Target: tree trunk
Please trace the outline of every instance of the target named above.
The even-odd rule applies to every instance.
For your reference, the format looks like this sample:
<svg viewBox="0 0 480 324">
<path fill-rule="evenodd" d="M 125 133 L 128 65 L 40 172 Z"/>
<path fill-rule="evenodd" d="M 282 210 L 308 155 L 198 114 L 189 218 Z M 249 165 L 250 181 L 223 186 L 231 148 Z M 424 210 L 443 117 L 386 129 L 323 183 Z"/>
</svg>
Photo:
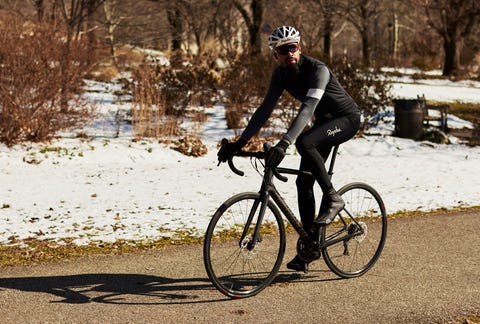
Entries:
<svg viewBox="0 0 480 324">
<path fill-rule="evenodd" d="M 234 5 L 241 14 L 246 24 L 249 34 L 250 55 L 255 56 L 261 53 L 261 47 L 260 28 L 262 24 L 263 20 L 264 5 L 263 0 L 251 0 L 250 7 L 252 12 L 250 17 L 248 13 L 239 1 L 236 0 L 232 0 Z"/>
<path fill-rule="evenodd" d="M 181 49 L 182 42 L 183 26 L 181 14 L 178 8 L 174 6 L 174 8 L 167 10 L 168 21 L 170 25 L 171 29 L 171 34 L 172 38 L 171 43 L 172 48 L 171 48 L 173 52 L 177 51 Z"/>
<path fill-rule="evenodd" d="M 177 66 L 181 64 L 182 60 L 182 52 L 181 48 L 183 39 L 183 32 L 184 28 L 180 10 L 176 6 L 167 10 L 167 16 L 168 20 L 171 30 L 171 51 L 172 49 L 171 62 L 172 66 Z"/>
<path fill-rule="evenodd" d="M 263 19 L 263 10 L 264 12 L 263 0 L 254 0 L 251 4 L 253 22 L 250 35 L 251 35 L 251 39 L 252 55 L 256 55 L 261 54 L 261 45 L 260 30 Z"/>
<path fill-rule="evenodd" d="M 110 54 L 113 65 L 118 69 L 118 61 L 115 48 L 115 41 L 114 32 L 119 22 L 120 18 L 116 17 L 115 9 L 117 5 L 116 0 L 108 0 L 104 2 L 104 12 L 107 28 L 107 34 L 106 38 L 110 50 Z"/>
<path fill-rule="evenodd" d="M 325 21 L 324 28 L 323 49 L 323 53 L 325 57 L 325 59 L 329 61 L 331 60 L 332 48 L 332 36 L 333 24 L 331 20 L 330 19 L 326 19 Z"/>
<path fill-rule="evenodd" d="M 443 76 L 455 76 L 458 74 L 459 60 L 457 41 L 454 37 L 449 39 L 445 39 L 444 42 L 445 62 L 444 60 Z"/>
<path fill-rule="evenodd" d="M 368 31 L 364 31 L 361 33 L 362 47 L 362 59 L 364 67 L 369 67 L 371 63 L 371 48 L 370 39 L 368 35 Z"/>
<path fill-rule="evenodd" d="M 41 22 L 43 21 L 44 13 L 44 1 L 42 0 L 33 0 L 37 16 L 39 22 Z"/>
</svg>

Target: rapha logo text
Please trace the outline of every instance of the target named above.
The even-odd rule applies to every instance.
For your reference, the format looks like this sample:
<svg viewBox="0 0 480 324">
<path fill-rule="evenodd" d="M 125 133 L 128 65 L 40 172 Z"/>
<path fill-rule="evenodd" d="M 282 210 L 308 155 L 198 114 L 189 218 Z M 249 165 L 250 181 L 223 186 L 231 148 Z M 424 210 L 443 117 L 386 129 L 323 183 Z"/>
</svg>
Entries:
<svg viewBox="0 0 480 324">
<path fill-rule="evenodd" d="M 332 130 L 330 129 L 327 130 L 327 135 L 330 136 L 335 136 L 336 133 L 342 132 L 343 131 L 339 128 L 337 127 L 339 126 L 335 126 L 335 129 Z"/>
</svg>

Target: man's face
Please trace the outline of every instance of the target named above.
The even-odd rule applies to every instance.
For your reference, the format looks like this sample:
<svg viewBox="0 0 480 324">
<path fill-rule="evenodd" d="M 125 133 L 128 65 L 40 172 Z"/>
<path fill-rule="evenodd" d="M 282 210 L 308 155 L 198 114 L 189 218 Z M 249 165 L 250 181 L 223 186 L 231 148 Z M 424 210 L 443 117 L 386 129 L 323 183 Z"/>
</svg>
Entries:
<svg viewBox="0 0 480 324">
<path fill-rule="evenodd" d="M 293 44 L 288 44 L 277 47 L 274 52 L 274 56 L 276 59 L 278 64 L 282 66 L 287 67 L 298 63 L 300 58 L 301 52 L 301 51 L 300 47 L 298 43 L 291 43 Z"/>
</svg>

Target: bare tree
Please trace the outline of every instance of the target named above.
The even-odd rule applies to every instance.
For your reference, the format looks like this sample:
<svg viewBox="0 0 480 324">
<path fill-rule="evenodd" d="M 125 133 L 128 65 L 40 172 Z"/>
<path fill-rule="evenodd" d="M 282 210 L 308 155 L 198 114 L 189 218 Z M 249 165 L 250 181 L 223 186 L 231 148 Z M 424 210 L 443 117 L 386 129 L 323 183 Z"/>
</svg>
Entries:
<svg viewBox="0 0 480 324">
<path fill-rule="evenodd" d="M 166 20 L 168 24 L 170 36 L 170 48 L 175 54 L 180 54 L 184 40 L 184 35 L 185 31 L 183 19 L 182 14 L 182 7 L 189 4 L 188 2 L 183 0 L 176 1 L 160 0 L 150 0 L 148 1 L 159 3 L 161 8 L 163 8 L 166 12 Z"/>
<path fill-rule="evenodd" d="M 192 43 L 194 44 L 196 48 L 191 49 L 187 46 L 187 51 L 190 55 L 194 55 L 194 51 L 199 58 L 204 52 L 205 42 L 213 32 L 213 22 L 211 18 L 214 8 L 212 5 L 210 0 L 203 0 L 194 2 L 188 1 L 176 1 L 180 14 L 179 18 L 185 23 L 184 28 L 187 34 L 187 43 Z M 193 42 L 190 41 L 192 37 Z"/>
<path fill-rule="evenodd" d="M 338 1 L 334 0 L 315 0 L 320 6 L 321 15 L 323 18 L 323 54 L 326 59 L 330 60 L 332 55 L 332 41 L 334 37 L 335 28 L 338 21 L 342 21 L 340 20 L 341 14 L 340 9 L 338 5 Z"/>
<path fill-rule="evenodd" d="M 371 64 L 372 53 L 374 38 L 374 33 L 377 29 L 374 22 L 377 20 L 379 13 L 379 7 L 378 0 L 356 0 L 354 1 L 350 1 L 345 9 L 346 16 L 350 23 L 356 28 L 360 35 L 362 46 L 362 60 L 364 66 L 370 66 Z"/>
<path fill-rule="evenodd" d="M 169 25 L 171 29 L 171 48 L 173 52 L 180 51 L 182 46 L 183 40 L 184 26 L 182 18 L 181 13 L 180 7 L 178 6 L 178 2 L 169 2 L 167 5 L 167 17 Z"/>
<path fill-rule="evenodd" d="M 244 20 L 248 30 L 249 35 L 250 55 L 255 56 L 261 54 L 262 45 L 260 36 L 261 26 L 263 22 L 263 16 L 265 8 L 264 4 L 264 0 L 248 0 L 251 2 L 249 4 L 250 12 L 246 9 L 244 4 L 243 4 L 238 0 L 231 0 L 237 9 L 241 14 Z"/>
<path fill-rule="evenodd" d="M 102 5 L 105 0 L 56 0 L 61 14 L 67 26 L 68 36 L 76 38 L 79 36 L 82 29 L 82 26 L 86 19 L 90 18 L 100 5 Z"/>
<path fill-rule="evenodd" d="M 83 24 L 86 18 L 91 16 L 95 11 L 105 0 L 55 0 L 54 4 L 57 5 L 66 28 L 66 43 L 63 54 L 66 59 L 62 61 L 62 66 L 61 66 L 63 82 L 64 85 L 61 90 L 62 98 L 62 109 L 67 109 L 68 105 L 68 99 L 67 95 L 70 91 L 69 87 L 75 86 L 68 82 L 71 71 L 72 57 L 72 41 L 78 41 Z"/>
<path fill-rule="evenodd" d="M 398 15 L 396 1 L 394 0 L 392 3 L 392 16 L 391 21 L 388 22 L 388 52 L 391 64 L 396 65 L 398 57 L 398 35 L 399 37 L 398 30 L 399 30 Z"/>
<path fill-rule="evenodd" d="M 183 49 L 190 55 L 198 57 L 203 53 L 205 41 L 212 32 L 213 23 L 211 17 L 215 7 L 212 5 L 210 0 L 191 1 L 185 0 L 170 1 L 160 0 L 150 0 L 153 2 L 159 2 L 166 12 L 166 16 L 170 32 L 170 47 L 176 59 L 181 58 Z"/>
<path fill-rule="evenodd" d="M 106 37 L 108 45 L 110 50 L 110 54 L 112 62 L 115 67 L 118 67 L 118 62 L 115 47 L 115 36 L 114 32 L 120 23 L 123 17 L 118 16 L 116 12 L 118 4 L 118 0 L 105 0 L 103 5 L 105 20 L 105 24 L 107 32 L 107 36 Z"/>
<path fill-rule="evenodd" d="M 425 10 L 428 25 L 431 26 L 442 39 L 445 56 L 444 60 L 443 73 L 444 76 L 457 76 L 460 63 L 459 58 L 463 40 L 467 37 L 474 31 L 474 27 L 480 24 L 480 0 L 419 0 L 414 2 L 422 6 Z"/>
<path fill-rule="evenodd" d="M 212 21 L 213 24 L 212 29 L 212 36 L 218 41 L 219 47 L 219 51 L 222 55 L 233 58 L 238 55 L 239 49 L 244 48 L 243 44 L 242 35 L 238 33 L 239 29 L 245 28 L 240 12 L 236 9 L 231 0 L 211 0 L 215 8 L 213 12 Z"/>
<path fill-rule="evenodd" d="M 37 14 L 38 21 L 42 21 L 44 16 L 44 0 L 30 0 L 32 1 L 35 8 L 35 10 Z"/>
</svg>

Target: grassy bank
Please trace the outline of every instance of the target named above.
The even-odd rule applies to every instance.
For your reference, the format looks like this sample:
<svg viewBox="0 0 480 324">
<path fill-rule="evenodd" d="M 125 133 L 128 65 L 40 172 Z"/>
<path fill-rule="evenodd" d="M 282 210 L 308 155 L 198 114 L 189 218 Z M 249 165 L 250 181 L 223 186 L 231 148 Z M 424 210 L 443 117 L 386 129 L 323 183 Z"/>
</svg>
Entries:
<svg viewBox="0 0 480 324">
<path fill-rule="evenodd" d="M 179 231 L 170 237 L 165 237 L 155 241 L 118 241 L 113 243 L 97 242 L 93 242 L 88 245 L 79 246 L 74 244 L 68 240 L 64 240 L 59 242 L 55 241 L 31 239 L 21 241 L 14 245 L 6 246 L 0 246 L 0 267 L 16 266 L 21 265 L 32 265 L 71 259 L 94 255 L 116 255 L 135 252 L 152 250 L 165 249 L 174 246 L 189 244 L 200 244 L 204 238 L 190 234 L 190 232 L 183 232 Z M 480 206 L 474 206 L 476 207 L 448 209 L 439 209 L 427 212 L 415 211 L 405 211 L 397 212 L 388 216 L 390 220 L 408 217 L 431 216 L 442 214 L 450 214 L 465 211 L 480 211 Z"/>
</svg>

